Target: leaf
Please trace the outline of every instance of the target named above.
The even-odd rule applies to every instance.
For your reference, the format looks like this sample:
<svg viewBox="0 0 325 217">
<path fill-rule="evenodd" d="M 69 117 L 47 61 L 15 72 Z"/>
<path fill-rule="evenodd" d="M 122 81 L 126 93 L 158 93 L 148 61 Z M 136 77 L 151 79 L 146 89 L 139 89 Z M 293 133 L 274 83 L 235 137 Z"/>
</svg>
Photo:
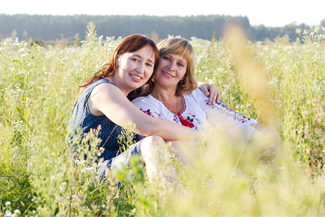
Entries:
<svg viewBox="0 0 325 217">
<path fill-rule="evenodd" d="M 22 110 L 18 107 L 16 107 L 16 109 L 19 113 L 22 117 L 24 115 Z"/>
</svg>

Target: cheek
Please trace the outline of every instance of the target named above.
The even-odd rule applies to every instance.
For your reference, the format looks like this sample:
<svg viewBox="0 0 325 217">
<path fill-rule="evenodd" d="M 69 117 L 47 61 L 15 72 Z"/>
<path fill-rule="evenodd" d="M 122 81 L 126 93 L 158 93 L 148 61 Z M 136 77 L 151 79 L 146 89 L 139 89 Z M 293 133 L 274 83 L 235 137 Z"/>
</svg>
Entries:
<svg viewBox="0 0 325 217">
<path fill-rule="evenodd" d="M 153 71 L 151 70 L 149 70 L 146 75 L 148 77 L 150 77 L 153 73 Z"/>
<path fill-rule="evenodd" d="M 154 76 L 157 76 L 158 71 L 158 67 L 153 73 Z"/>
<path fill-rule="evenodd" d="M 119 62 L 119 67 L 123 68 L 124 69 L 128 67 L 131 63 L 127 58 L 122 58 Z"/>
<path fill-rule="evenodd" d="M 187 78 L 186 77 L 186 70 L 182 70 L 181 75 L 180 73 L 181 79 Z"/>
<path fill-rule="evenodd" d="M 119 69 L 121 73 L 125 73 L 129 70 L 130 66 L 131 65 L 126 62 L 121 62 L 121 66 L 120 64 Z"/>
<path fill-rule="evenodd" d="M 166 61 L 164 59 L 160 59 L 158 64 L 157 69 L 160 69 L 167 65 Z"/>
</svg>

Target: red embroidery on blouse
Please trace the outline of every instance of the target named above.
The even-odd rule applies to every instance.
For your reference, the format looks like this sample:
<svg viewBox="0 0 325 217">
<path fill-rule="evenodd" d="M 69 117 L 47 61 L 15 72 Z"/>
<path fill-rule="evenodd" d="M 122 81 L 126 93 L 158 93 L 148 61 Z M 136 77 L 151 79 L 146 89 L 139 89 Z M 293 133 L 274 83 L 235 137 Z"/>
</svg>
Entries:
<svg viewBox="0 0 325 217">
<path fill-rule="evenodd" d="M 193 123 L 193 119 L 190 119 L 189 117 L 186 119 L 185 119 L 180 115 L 180 111 L 179 113 L 178 111 L 177 116 L 182 124 L 182 125 L 190 128 L 194 128 L 194 124 L 189 121 L 192 121 Z"/>
<path fill-rule="evenodd" d="M 150 116 L 154 117 L 158 116 L 158 118 L 162 119 L 162 118 L 161 114 L 157 113 L 158 112 L 153 111 L 154 114 L 151 114 L 153 113 L 149 110 L 151 109 L 146 110 L 142 110 L 142 108 L 140 108 L 141 111 L 149 115 Z"/>
</svg>

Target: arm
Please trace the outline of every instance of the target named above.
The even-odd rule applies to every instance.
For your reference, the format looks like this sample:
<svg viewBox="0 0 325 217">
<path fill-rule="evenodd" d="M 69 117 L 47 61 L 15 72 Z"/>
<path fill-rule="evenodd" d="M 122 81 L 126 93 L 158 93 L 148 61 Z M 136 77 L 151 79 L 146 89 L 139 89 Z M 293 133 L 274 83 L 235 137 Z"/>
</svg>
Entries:
<svg viewBox="0 0 325 217">
<path fill-rule="evenodd" d="M 206 114 L 207 119 L 208 119 L 210 124 L 213 125 L 219 124 L 227 125 L 231 125 L 231 124 L 240 126 L 241 125 L 245 125 L 249 126 L 249 125 L 257 123 L 254 119 L 250 119 L 245 117 L 234 111 L 220 101 L 219 103 L 212 103 L 210 102 L 208 97 L 204 95 L 204 93 L 196 88 L 191 94 L 191 95 L 194 99 L 198 105 Z"/>
<path fill-rule="evenodd" d="M 118 88 L 113 85 L 104 83 L 99 85 L 95 87 L 90 96 L 88 100 L 89 108 L 92 114 L 97 115 L 106 115 L 110 120 L 119 125 L 122 126 L 127 123 L 134 123 L 136 126 L 135 132 L 142 135 L 146 136 L 151 135 L 157 135 L 161 137 L 166 140 L 200 140 L 201 133 L 195 130 L 190 129 L 169 121 L 157 119 L 149 116 L 141 111 L 129 101 L 123 93 Z"/>
<path fill-rule="evenodd" d="M 258 155 L 257 159 L 261 161 L 267 161 L 273 159 L 281 147 L 279 133 L 275 130 L 271 128 L 262 125 L 253 119 L 249 119 L 233 111 L 225 105 L 223 114 L 227 114 L 227 116 L 220 114 L 215 109 L 211 109 L 206 113 L 210 115 L 209 123 L 211 120 L 214 124 L 218 124 L 218 122 L 224 123 L 222 126 L 226 128 L 227 132 L 231 132 L 233 136 L 238 137 L 244 136 L 243 138 L 253 145 L 254 149 Z M 228 118 L 228 114 L 231 118 Z"/>
<path fill-rule="evenodd" d="M 151 116 L 152 117 L 158 118 L 160 119 L 164 119 L 167 120 L 161 114 L 161 112 L 159 108 L 158 104 L 156 100 L 154 101 L 151 100 L 147 97 L 139 97 L 133 100 L 132 99 L 132 104 L 133 104 L 139 109 L 146 114 Z"/>
</svg>

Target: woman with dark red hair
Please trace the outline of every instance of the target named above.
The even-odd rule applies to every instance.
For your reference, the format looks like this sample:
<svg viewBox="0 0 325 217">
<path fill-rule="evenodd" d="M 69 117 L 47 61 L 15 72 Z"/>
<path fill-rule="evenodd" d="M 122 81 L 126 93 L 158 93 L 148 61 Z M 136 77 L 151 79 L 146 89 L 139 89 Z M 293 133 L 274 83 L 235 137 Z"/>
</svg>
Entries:
<svg viewBox="0 0 325 217">
<path fill-rule="evenodd" d="M 156 119 L 145 114 L 132 104 L 127 97 L 130 92 L 144 85 L 151 77 L 156 66 L 159 60 L 159 54 L 155 43 L 150 39 L 142 35 L 132 35 L 123 39 L 115 49 L 112 54 L 111 59 L 92 77 L 82 83 L 79 87 L 79 92 L 77 98 L 71 117 L 70 124 L 70 131 L 75 132 L 80 128 L 82 132 L 81 139 L 93 129 L 101 128 L 100 132 L 98 136 L 101 140 L 100 146 L 104 149 L 103 153 L 98 158 L 104 158 L 104 162 L 101 165 L 98 173 L 104 175 L 106 170 L 117 167 L 120 165 L 126 166 L 130 163 L 129 159 L 131 155 L 139 154 L 146 167 L 147 174 L 149 179 L 156 177 L 164 178 L 177 185 L 178 181 L 175 169 L 172 165 L 167 162 L 171 160 L 167 154 L 167 147 L 165 141 L 172 140 L 199 140 L 201 133 L 197 131 L 169 121 Z M 135 123 L 135 128 L 134 132 L 146 136 L 145 138 L 137 142 L 136 141 L 123 152 L 121 151 L 124 144 L 119 144 L 118 137 L 122 132 L 122 126 L 128 123 Z M 166 174 L 162 174 L 158 168 L 162 159 L 168 165 Z M 74 141 L 75 136 L 69 140 Z"/>
</svg>

